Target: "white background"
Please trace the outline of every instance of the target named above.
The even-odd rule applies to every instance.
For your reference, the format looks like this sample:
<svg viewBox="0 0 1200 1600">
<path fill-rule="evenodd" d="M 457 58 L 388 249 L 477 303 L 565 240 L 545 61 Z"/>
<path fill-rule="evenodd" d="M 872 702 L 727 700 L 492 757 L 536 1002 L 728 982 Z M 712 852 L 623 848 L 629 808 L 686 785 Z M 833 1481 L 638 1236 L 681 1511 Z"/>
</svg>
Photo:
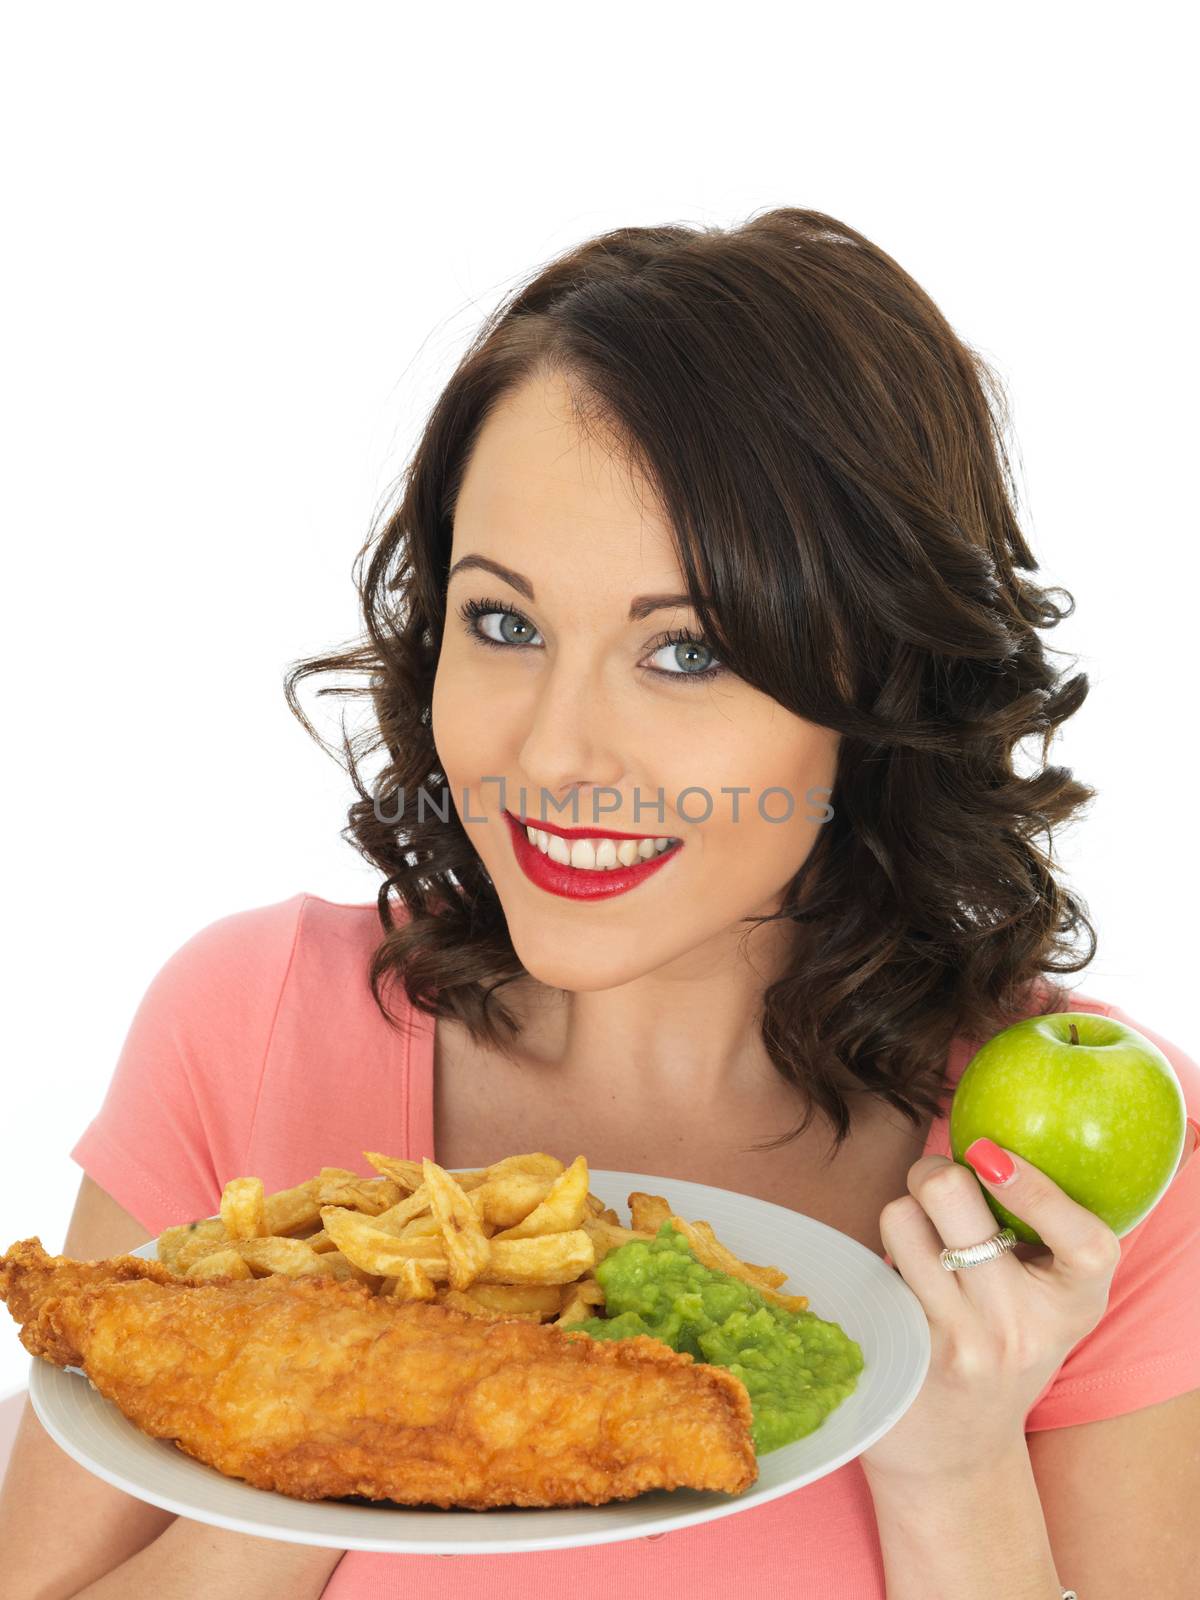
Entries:
<svg viewBox="0 0 1200 1600">
<path fill-rule="evenodd" d="M 1058 857 L 1100 932 L 1097 961 L 1071 983 L 1128 1010 L 1196 1056 L 1193 813 L 1196 357 L 1188 66 L 1174 7 L 920 5 L 828 8 L 523 5 L 498 9 L 290 4 L 14 7 L 6 14 L 3 77 L 3 475 L 6 776 L 3 788 L 6 1013 L 0 1247 L 33 1233 L 60 1251 L 80 1174 L 66 1153 L 98 1106 L 138 999 L 165 957 L 212 919 L 307 890 L 335 900 L 371 900 L 375 877 L 341 838 L 350 784 L 287 712 L 280 685 L 286 663 L 357 632 L 352 560 L 434 397 L 482 316 L 514 281 L 589 235 L 620 224 L 736 223 L 779 204 L 824 209 L 867 234 L 909 270 L 1008 385 L 1027 530 L 1046 581 L 1067 586 L 1078 609 L 1047 641 L 1075 655 L 1093 690 L 1051 752 L 1101 792 L 1086 822 L 1058 839 Z M 11 1329 L 0 1338 L 0 1394 L 24 1382 L 29 1361 Z"/>
</svg>

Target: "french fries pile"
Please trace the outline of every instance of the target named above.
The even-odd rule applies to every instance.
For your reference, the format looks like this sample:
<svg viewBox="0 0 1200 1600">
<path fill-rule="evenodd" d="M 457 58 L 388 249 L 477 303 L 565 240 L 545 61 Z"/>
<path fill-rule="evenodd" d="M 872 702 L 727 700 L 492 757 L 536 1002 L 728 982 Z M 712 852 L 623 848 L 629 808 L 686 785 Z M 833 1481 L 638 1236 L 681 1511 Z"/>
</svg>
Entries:
<svg viewBox="0 0 1200 1600">
<path fill-rule="evenodd" d="M 750 1282 L 766 1297 L 796 1312 L 807 1308 L 807 1297 L 779 1295 L 782 1270 L 743 1263 L 718 1241 L 707 1223 L 688 1223 L 673 1214 L 661 1196 L 630 1195 L 633 1227 L 623 1227 L 615 1212 L 590 1192 L 587 1161 L 581 1154 L 569 1166 L 547 1153 L 510 1156 L 482 1169 L 450 1173 L 429 1158 L 413 1161 L 368 1151 L 363 1155 L 379 1176 L 369 1179 L 347 1169 L 328 1167 L 299 1186 L 267 1195 L 261 1178 L 234 1178 L 223 1189 L 219 1216 L 166 1229 L 157 1241 L 157 1257 L 178 1276 L 194 1282 L 284 1274 L 293 1277 L 319 1274 L 361 1280 L 373 1293 L 442 1304 L 482 1319 L 569 1323 L 602 1313 L 605 1295 L 593 1272 L 598 1260 L 631 1239 L 652 1239 L 663 1221 L 671 1219 L 702 1263 Z"/>
</svg>

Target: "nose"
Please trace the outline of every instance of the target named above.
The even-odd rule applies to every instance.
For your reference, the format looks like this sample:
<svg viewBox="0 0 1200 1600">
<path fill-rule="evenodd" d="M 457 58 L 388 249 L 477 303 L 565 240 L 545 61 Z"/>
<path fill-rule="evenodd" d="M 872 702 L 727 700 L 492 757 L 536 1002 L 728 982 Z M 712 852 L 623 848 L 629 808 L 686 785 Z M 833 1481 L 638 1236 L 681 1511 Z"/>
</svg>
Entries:
<svg viewBox="0 0 1200 1600">
<path fill-rule="evenodd" d="M 519 751 L 521 768 L 532 784 L 559 798 L 573 787 L 595 786 L 618 787 L 626 765 L 621 752 L 626 739 L 633 734 L 611 703 L 601 682 L 583 663 L 573 664 L 561 655 L 538 679 L 528 713 L 528 722 Z M 530 815 L 538 815 L 536 792 L 531 798 Z"/>
</svg>

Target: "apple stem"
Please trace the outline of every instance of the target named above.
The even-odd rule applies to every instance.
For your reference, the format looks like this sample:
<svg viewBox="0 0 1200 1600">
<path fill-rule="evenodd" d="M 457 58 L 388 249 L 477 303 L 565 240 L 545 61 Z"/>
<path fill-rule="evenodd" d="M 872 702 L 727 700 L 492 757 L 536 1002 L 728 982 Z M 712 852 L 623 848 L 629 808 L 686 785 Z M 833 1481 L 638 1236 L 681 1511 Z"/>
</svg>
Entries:
<svg viewBox="0 0 1200 1600">
<path fill-rule="evenodd" d="M 1069 1025 L 1070 1041 L 1073 1045 L 1079 1045 L 1079 1040 L 1076 1025 L 1072 1021 Z"/>
</svg>

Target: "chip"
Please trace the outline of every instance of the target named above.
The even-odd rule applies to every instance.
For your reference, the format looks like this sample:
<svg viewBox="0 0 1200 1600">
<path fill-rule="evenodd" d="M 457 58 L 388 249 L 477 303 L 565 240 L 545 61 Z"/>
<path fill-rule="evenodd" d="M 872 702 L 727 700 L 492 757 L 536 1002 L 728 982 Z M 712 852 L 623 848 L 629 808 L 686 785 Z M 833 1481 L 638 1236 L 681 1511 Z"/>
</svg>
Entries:
<svg viewBox="0 0 1200 1600">
<path fill-rule="evenodd" d="M 274 1274 L 355 1280 L 378 1295 L 450 1306 L 483 1320 L 525 1320 L 565 1324 L 603 1313 L 604 1295 L 593 1269 L 604 1256 L 632 1240 L 652 1240 L 665 1220 L 674 1223 L 703 1264 L 746 1280 L 772 1301 L 793 1310 L 807 1309 L 807 1298 L 777 1292 L 787 1275 L 779 1268 L 743 1262 L 720 1242 L 708 1222 L 688 1222 L 673 1213 L 666 1198 L 634 1191 L 628 1198 L 632 1226 L 623 1225 L 614 1209 L 589 1191 L 589 1164 L 581 1154 L 568 1165 L 544 1151 L 509 1156 L 480 1168 L 452 1172 L 429 1158 L 411 1160 L 365 1151 L 374 1178 L 333 1165 L 301 1183 L 267 1195 L 260 1177 L 233 1178 L 222 1189 L 218 1215 L 166 1229 L 157 1239 L 157 1258 L 187 1282 L 210 1283 Z"/>
</svg>

